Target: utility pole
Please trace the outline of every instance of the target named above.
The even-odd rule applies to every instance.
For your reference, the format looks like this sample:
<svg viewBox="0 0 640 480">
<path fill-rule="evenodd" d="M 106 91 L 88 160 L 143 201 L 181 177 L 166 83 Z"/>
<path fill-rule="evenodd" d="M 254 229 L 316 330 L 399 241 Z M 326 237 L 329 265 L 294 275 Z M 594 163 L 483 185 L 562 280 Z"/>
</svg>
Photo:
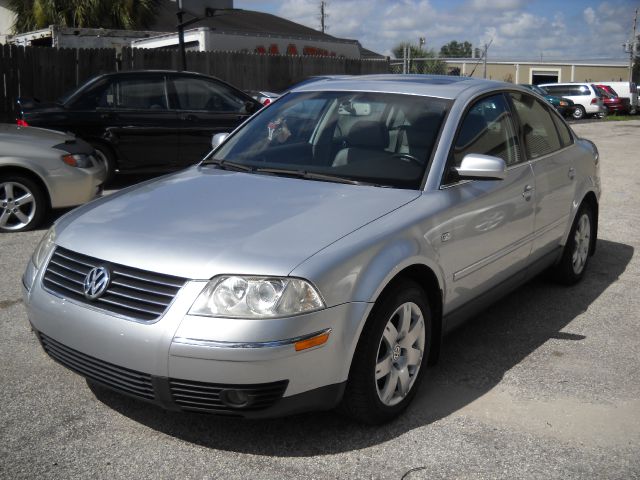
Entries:
<svg viewBox="0 0 640 480">
<path fill-rule="evenodd" d="M 326 12 L 326 7 L 327 5 L 325 1 L 321 1 L 320 4 L 320 16 L 321 28 L 322 34 L 326 32 L 327 25 L 326 27 L 325 21 L 328 16 Z"/>
<path fill-rule="evenodd" d="M 629 69 L 629 82 L 631 83 L 633 80 L 633 69 L 636 53 L 637 55 L 637 46 L 638 40 L 636 37 L 636 29 L 637 23 L 638 9 L 636 9 L 635 12 L 633 27 L 633 31 L 630 48 Z"/>
<path fill-rule="evenodd" d="M 484 46 L 483 61 L 483 78 L 486 79 L 487 77 L 487 56 L 488 46 L 485 42 Z"/>
</svg>

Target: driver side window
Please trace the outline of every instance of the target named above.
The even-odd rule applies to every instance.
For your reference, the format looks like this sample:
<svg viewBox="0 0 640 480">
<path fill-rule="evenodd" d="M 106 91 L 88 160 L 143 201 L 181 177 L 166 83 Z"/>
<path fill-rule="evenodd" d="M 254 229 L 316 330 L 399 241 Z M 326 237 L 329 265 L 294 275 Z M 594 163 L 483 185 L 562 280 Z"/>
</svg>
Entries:
<svg viewBox="0 0 640 480">
<path fill-rule="evenodd" d="M 521 161 L 518 145 L 518 138 L 512 120 L 511 114 L 504 96 L 500 94 L 481 99 L 469 109 L 462 121 L 457 137 L 450 155 L 449 164 L 453 167 L 459 167 L 465 155 L 472 153 L 494 156 L 503 159 L 508 167 Z"/>
</svg>

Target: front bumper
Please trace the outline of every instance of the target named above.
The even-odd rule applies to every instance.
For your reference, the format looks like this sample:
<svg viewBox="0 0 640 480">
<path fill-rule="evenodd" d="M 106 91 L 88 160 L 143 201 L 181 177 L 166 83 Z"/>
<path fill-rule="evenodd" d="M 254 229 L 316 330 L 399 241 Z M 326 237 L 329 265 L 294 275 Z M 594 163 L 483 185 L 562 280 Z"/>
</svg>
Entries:
<svg viewBox="0 0 640 480">
<path fill-rule="evenodd" d="M 62 208 L 71 207 L 83 204 L 101 195 L 104 180 L 106 177 L 106 171 L 103 165 L 100 165 L 89 168 L 79 168 L 63 165 L 59 169 L 49 174 L 47 178 L 48 188 L 50 195 L 52 208 Z"/>
<path fill-rule="evenodd" d="M 333 408 L 341 398 L 362 321 L 371 306 L 365 303 L 350 303 L 295 317 L 264 320 L 222 319 L 185 315 L 206 282 L 190 281 L 177 294 L 171 306 L 159 321 L 151 323 L 135 322 L 52 294 L 43 289 L 40 271 L 37 275 L 25 275 L 24 293 L 29 319 L 46 352 L 60 363 L 95 382 L 170 410 L 186 410 L 257 418 L 277 416 L 305 411 Z M 298 352 L 289 340 L 326 330 L 332 329 L 328 341 L 323 345 Z M 224 391 L 242 391 L 250 397 L 248 404 L 237 407 L 224 402 Z"/>
</svg>

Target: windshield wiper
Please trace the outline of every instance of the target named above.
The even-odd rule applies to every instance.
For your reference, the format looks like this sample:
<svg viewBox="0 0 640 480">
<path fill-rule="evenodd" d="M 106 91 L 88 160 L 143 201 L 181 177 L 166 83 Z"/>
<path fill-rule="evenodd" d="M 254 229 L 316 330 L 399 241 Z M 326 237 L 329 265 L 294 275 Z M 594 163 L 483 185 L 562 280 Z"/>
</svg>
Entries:
<svg viewBox="0 0 640 480">
<path fill-rule="evenodd" d="M 257 168 L 253 171 L 256 173 L 265 173 L 277 175 L 289 176 L 306 179 L 323 181 L 356 185 L 375 186 L 382 187 L 383 185 L 359 181 L 335 175 L 312 172 L 310 172 L 303 170 L 295 170 L 272 168 Z"/>
<path fill-rule="evenodd" d="M 222 159 L 213 159 L 206 161 L 202 162 L 202 165 L 213 164 L 224 170 L 232 170 L 246 172 L 254 172 L 255 170 L 254 168 L 249 166 L 234 162 Z"/>
</svg>

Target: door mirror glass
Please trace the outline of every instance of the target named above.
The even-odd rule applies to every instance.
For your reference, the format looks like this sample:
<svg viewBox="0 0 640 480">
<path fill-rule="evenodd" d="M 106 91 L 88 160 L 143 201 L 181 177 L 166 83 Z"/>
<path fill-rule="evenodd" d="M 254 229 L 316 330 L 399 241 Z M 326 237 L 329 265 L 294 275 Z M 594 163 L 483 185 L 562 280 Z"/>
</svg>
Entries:
<svg viewBox="0 0 640 480">
<path fill-rule="evenodd" d="M 498 157 L 472 153 L 466 155 L 463 159 L 460 166 L 454 168 L 461 179 L 503 180 L 506 176 L 506 164 L 504 160 Z"/>
<path fill-rule="evenodd" d="M 229 133 L 226 132 L 222 133 L 218 133 L 212 136 L 211 145 L 212 149 L 215 149 L 224 142 L 229 135 Z"/>
</svg>

